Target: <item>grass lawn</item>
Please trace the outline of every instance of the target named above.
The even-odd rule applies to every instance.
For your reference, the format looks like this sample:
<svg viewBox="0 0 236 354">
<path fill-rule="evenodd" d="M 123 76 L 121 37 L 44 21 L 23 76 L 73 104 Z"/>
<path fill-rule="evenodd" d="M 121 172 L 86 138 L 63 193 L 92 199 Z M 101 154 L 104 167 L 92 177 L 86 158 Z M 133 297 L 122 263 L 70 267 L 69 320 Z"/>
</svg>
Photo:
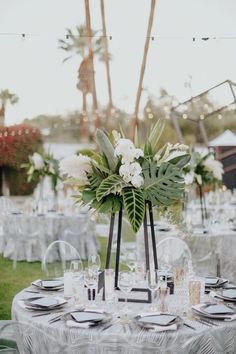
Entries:
<svg viewBox="0 0 236 354">
<path fill-rule="evenodd" d="M 13 270 L 12 265 L 12 261 L 5 259 L 0 255 L 0 320 L 11 319 L 11 305 L 14 295 L 24 288 L 29 286 L 32 281 L 37 279 L 42 278 L 41 263 L 39 262 L 28 263 L 26 262 L 17 262 L 17 266 L 16 270 Z M 99 239 L 101 248 L 101 252 L 100 254 L 101 258 L 102 268 L 104 268 L 105 257 L 106 251 L 106 247 L 107 239 L 100 237 Z M 86 266 L 86 262 L 84 262 L 84 266 Z"/>
</svg>

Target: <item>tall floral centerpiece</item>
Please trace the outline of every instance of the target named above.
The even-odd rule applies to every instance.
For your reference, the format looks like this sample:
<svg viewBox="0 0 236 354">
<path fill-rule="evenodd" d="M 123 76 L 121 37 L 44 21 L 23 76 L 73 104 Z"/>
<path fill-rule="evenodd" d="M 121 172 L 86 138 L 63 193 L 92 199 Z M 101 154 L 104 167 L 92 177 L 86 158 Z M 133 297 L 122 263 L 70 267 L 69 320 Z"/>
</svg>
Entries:
<svg viewBox="0 0 236 354">
<path fill-rule="evenodd" d="M 116 258 L 116 277 L 119 267 L 119 256 L 123 209 L 126 214 L 134 232 L 138 231 L 143 223 L 144 228 L 146 255 L 146 268 L 149 269 L 147 218 L 148 211 L 151 225 L 155 267 L 158 268 L 156 253 L 152 207 L 160 205 L 168 206 L 182 197 L 185 185 L 182 169 L 188 162 L 190 158 L 187 146 L 180 144 L 173 145 L 168 143 L 159 150 L 158 141 L 163 129 L 163 123 L 160 119 L 153 128 L 144 146 L 140 147 L 137 137 L 135 143 L 116 131 L 109 135 L 100 130 L 96 131 L 96 141 L 100 152 L 88 151 L 84 154 L 74 155 L 61 161 L 60 170 L 67 178 L 67 182 L 76 186 L 79 192 L 76 200 L 95 209 L 99 212 L 111 214 L 110 230 L 107 253 L 106 268 L 109 268 L 111 247 L 115 214 L 118 213 L 117 251 Z"/>
<path fill-rule="evenodd" d="M 52 188 L 55 193 L 56 193 L 56 189 L 59 178 L 60 180 L 59 169 L 59 164 L 58 160 L 53 157 L 53 155 L 44 153 L 40 154 L 36 152 L 32 155 L 30 155 L 28 159 L 29 159 L 28 163 L 22 164 L 22 168 L 26 168 L 28 177 L 28 182 L 35 181 L 40 183 L 40 198 L 44 197 L 43 196 L 43 181 L 44 177 L 49 176 L 51 179 Z"/>
<path fill-rule="evenodd" d="M 199 191 L 200 201 L 201 206 L 202 224 L 204 224 L 204 222 L 207 217 L 207 211 L 205 199 L 204 194 L 204 186 L 210 186 L 214 188 L 222 183 L 222 179 L 224 171 L 223 166 L 221 162 L 215 159 L 213 153 L 203 154 L 194 151 L 191 155 L 191 159 L 189 164 L 184 168 L 185 178 L 185 182 L 187 186 L 194 184 L 196 185 Z"/>
</svg>

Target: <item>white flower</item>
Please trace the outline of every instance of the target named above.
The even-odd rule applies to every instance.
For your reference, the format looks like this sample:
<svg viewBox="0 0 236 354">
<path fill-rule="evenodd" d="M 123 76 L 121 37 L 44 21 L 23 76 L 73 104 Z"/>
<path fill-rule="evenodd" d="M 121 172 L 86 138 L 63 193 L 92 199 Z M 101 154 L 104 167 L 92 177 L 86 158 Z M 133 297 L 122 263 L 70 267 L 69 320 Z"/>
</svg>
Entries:
<svg viewBox="0 0 236 354">
<path fill-rule="evenodd" d="M 32 161 L 36 170 L 40 170 L 44 168 L 44 161 L 41 155 L 36 152 L 32 155 L 31 159 L 32 157 Z"/>
<path fill-rule="evenodd" d="M 121 162 L 124 164 L 128 164 L 133 162 L 136 159 L 144 155 L 143 151 L 140 149 L 135 148 L 135 147 L 132 141 L 128 139 L 124 139 L 122 138 L 117 141 L 116 147 L 114 152 L 115 156 L 122 157 L 122 158 Z"/>
<path fill-rule="evenodd" d="M 89 173 L 92 171 L 91 160 L 89 157 L 81 155 L 73 155 L 69 157 L 63 159 L 60 163 L 60 171 L 68 176 L 73 178 L 78 179 L 78 181 L 81 185 L 86 183 L 88 179 L 87 178 L 87 173 Z"/>
<path fill-rule="evenodd" d="M 134 162 L 129 165 L 130 174 L 134 175 L 132 176 L 136 175 L 139 175 L 142 171 L 141 165 L 137 162 Z"/>
<path fill-rule="evenodd" d="M 193 183 L 194 179 L 194 172 L 192 171 L 190 172 L 185 174 L 184 179 L 186 185 L 191 185 Z"/>
<path fill-rule="evenodd" d="M 137 188 L 141 187 L 141 185 L 142 185 L 144 181 L 142 176 L 138 175 L 134 175 L 132 178 L 131 182 L 134 187 Z"/>
<path fill-rule="evenodd" d="M 120 176 L 124 178 L 125 176 L 126 180 L 126 182 L 130 182 L 131 178 L 132 178 L 131 176 L 130 169 L 130 165 L 128 164 L 124 164 L 120 166 L 119 172 Z M 127 179 L 128 179 L 130 180 L 127 181 Z"/>
<path fill-rule="evenodd" d="M 208 171 L 212 172 L 214 177 L 219 180 L 222 180 L 222 176 L 224 172 L 222 163 L 219 161 L 215 160 L 213 155 L 210 155 L 203 163 L 203 164 Z"/>
<path fill-rule="evenodd" d="M 116 143 L 121 137 L 120 133 L 115 130 L 113 130 L 112 133 L 113 137 Z"/>
</svg>

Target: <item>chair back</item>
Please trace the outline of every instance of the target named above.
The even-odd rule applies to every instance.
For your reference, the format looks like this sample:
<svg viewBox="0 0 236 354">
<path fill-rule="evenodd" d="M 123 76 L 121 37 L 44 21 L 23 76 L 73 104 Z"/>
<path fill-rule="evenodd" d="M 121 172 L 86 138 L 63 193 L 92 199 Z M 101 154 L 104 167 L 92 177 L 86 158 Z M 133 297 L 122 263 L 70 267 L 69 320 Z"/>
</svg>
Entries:
<svg viewBox="0 0 236 354">
<path fill-rule="evenodd" d="M 63 277 L 65 269 L 70 269 L 71 265 L 73 261 L 80 261 L 81 263 L 81 258 L 79 253 L 69 242 L 58 240 L 51 243 L 46 250 L 42 262 L 42 270 L 46 277 Z"/>
<path fill-rule="evenodd" d="M 168 268 L 170 271 L 174 271 L 177 268 L 181 268 L 185 270 L 192 265 L 192 255 L 189 247 L 186 242 L 181 239 L 177 237 L 167 237 L 159 242 L 157 245 L 157 250 L 158 264 L 160 269 Z"/>
</svg>

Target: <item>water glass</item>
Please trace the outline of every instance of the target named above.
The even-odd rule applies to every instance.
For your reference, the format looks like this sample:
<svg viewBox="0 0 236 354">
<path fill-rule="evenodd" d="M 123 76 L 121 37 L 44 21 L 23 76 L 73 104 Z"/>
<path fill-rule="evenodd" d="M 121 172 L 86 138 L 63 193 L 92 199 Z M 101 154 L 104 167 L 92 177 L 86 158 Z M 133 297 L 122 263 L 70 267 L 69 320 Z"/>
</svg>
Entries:
<svg viewBox="0 0 236 354">
<path fill-rule="evenodd" d="M 72 283 L 73 281 L 73 273 L 70 269 L 68 270 L 64 270 L 64 296 L 65 298 L 70 297 L 73 295 Z"/>
<path fill-rule="evenodd" d="M 84 283 L 85 285 L 88 289 L 88 297 L 90 301 L 93 300 L 95 300 L 98 286 L 98 272 L 90 268 L 86 268 L 84 274 Z"/>
<path fill-rule="evenodd" d="M 104 275 L 105 277 L 105 300 L 109 300 L 109 299 L 114 297 L 114 273 L 115 275 L 114 269 L 105 269 Z"/>
<path fill-rule="evenodd" d="M 160 287 L 157 289 L 158 307 L 158 311 L 162 312 L 160 313 L 164 313 L 168 312 L 168 302 L 167 304 L 168 297 L 170 293 L 170 289 L 168 287 L 164 288 L 165 287 Z"/>
</svg>

